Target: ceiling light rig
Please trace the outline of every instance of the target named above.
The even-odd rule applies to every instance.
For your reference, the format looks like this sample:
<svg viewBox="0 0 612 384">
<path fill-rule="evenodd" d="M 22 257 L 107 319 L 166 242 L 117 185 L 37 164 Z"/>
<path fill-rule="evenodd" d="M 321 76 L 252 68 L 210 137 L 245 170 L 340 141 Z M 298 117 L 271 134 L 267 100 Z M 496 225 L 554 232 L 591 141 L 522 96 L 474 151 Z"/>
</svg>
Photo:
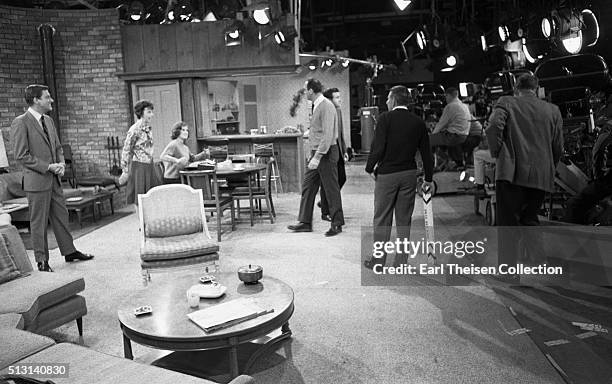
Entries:
<svg viewBox="0 0 612 384">
<path fill-rule="evenodd" d="M 305 53 L 300 53 L 299 56 L 305 58 L 313 58 L 304 65 L 310 70 L 313 71 L 318 68 L 324 70 L 334 68 L 338 68 L 339 70 L 343 70 L 349 67 L 353 63 L 365 65 L 370 67 L 377 73 L 385 69 L 389 68 L 389 66 L 380 63 L 376 61 L 376 58 L 368 60 L 362 60 L 345 57 L 338 55 L 313 54 Z"/>
<path fill-rule="evenodd" d="M 400 11 L 403 11 L 411 4 L 412 0 L 394 0 L 395 5 L 397 6 Z"/>
</svg>

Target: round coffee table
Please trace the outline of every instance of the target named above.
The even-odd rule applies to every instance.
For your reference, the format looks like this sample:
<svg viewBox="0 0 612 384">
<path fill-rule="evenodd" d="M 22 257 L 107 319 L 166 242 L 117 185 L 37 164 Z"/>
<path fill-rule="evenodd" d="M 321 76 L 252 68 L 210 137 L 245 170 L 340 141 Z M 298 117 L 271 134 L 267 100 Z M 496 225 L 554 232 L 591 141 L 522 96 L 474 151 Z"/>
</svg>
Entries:
<svg viewBox="0 0 612 384">
<path fill-rule="evenodd" d="M 290 337 L 291 333 L 288 322 L 294 310 L 294 296 L 292 288 L 278 279 L 265 276 L 258 284 L 246 285 L 239 280 L 236 273 L 216 273 L 217 281 L 227 287 L 226 293 L 218 299 L 201 299 L 199 308 L 190 308 L 186 299 L 186 291 L 191 285 L 199 284 L 198 275 L 182 276 L 161 284 L 153 284 L 126 299 L 118 311 L 118 316 L 123 336 L 125 358 L 133 359 L 131 341 L 154 348 L 175 351 L 189 351 L 228 348 L 230 372 L 232 378 L 239 376 L 238 359 L 238 345 L 264 336 L 277 329 L 281 328 L 281 334 L 268 340 L 250 358 L 244 368 L 246 372 L 257 358 L 277 343 Z M 263 309 L 273 309 L 273 312 L 208 334 L 186 316 L 189 313 L 238 298 L 254 298 Z M 136 317 L 134 313 L 134 308 L 149 304 L 152 308 L 152 314 Z"/>
</svg>

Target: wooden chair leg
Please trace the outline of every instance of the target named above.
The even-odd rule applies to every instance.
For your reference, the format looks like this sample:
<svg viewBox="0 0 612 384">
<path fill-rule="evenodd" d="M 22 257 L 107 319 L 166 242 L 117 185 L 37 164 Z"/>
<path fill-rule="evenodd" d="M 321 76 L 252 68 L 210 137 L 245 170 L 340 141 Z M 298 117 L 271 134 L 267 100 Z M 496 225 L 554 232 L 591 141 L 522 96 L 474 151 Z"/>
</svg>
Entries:
<svg viewBox="0 0 612 384">
<path fill-rule="evenodd" d="M 83 326 L 82 317 L 80 317 L 76 319 L 76 320 L 79 336 L 83 337 Z"/>
<path fill-rule="evenodd" d="M 231 226 L 233 232 L 235 229 L 235 210 L 233 202 L 232 202 L 230 210 L 231 210 Z"/>
<path fill-rule="evenodd" d="M 271 204 L 271 200 L 269 196 L 267 194 L 266 196 L 266 203 L 268 211 L 270 218 L 271 224 L 274 224 L 274 217 L 272 211 Z"/>
<path fill-rule="evenodd" d="M 217 204 L 217 226 L 218 238 L 218 242 L 221 242 L 221 215 L 220 208 Z"/>
<path fill-rule="evenodd" d="M 149 281 L 150 281 L 150 278 L 148 270 L 144 269 L 142 271 L 142 278 L 143 286 L 145 287 L 147 286 Z"/>
</svg>

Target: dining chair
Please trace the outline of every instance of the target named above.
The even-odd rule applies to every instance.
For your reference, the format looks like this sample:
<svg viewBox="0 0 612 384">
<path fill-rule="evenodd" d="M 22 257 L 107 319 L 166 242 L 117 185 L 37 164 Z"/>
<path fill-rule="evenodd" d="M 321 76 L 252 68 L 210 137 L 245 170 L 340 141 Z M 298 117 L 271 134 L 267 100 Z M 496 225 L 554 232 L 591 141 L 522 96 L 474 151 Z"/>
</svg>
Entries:
<svg viewBox="0 0 612 384">
<path fill-rule="evenodd" d="M 219 182 L 217 178 L 216 170 L 199 170 L 197 171 L 180 171 L 181 182 L 194 188 L 201 190 L 202 194 L 203 204 L 205 211 L 209 212 L 216 213 L 217 227 L 217 236 L 218 242 L 221 242 L 221 229 L 223 212 L 230 208 L 231 216 L 231 231 L 235 230 L 235 213 L 232 195 L 222 194 L 219 186 Z"/>
<path fill-rule="evenodd" d="M 208 147 L 210 154 L 210 158 L 218 162 L 222 162 L 228 160 L 229 148 L 229 140 L 226 138 L 222 138 L 216 139 L 207 139 Z"/>
<path fill-rule="evenodd" d="M 274 158 L 270 158 L 268 161 L 265 173 L 259 180 L 265 180 L 263 186 L 261 184 L 257 179 L 251 181 L 251 193 L 249 194 L 249 187 L 237 187 L 232 192 L 233 199 L 237 202 L 238 212 L 238 217 L 240 217 L 240 200 L 250 200 L 253 202 L 257 201 L 258 203 L 260 215 L 262 215 L 261 202 L 265 201 L 270 220 L 273 225 L 276 215 L 272 199 L 271 188 L 272 178 L 267 176 L 273 172 L 275 162 Z"/>
<path fill-rule="evenodd" d="M 145 287 L 151 279 L 150 273 L 157 270 L 179 269 L 191 268 L 195 265 L 203 265 L 210 266 L 212 270 L 217 270 L 219 257 L 218 253 L 219 245 L 211 239 L 206 220 L 204 208 L 202 204 L 203 194 L 201 190 L 194 189 L 187 185 L 173 184 L 154 187 L 145 194 L 138 195 L 138 210 L 140 226 L 140 252 L 143 283 Z"/>
<path fill-rule="evenodd" d="M 280 188 L 281 194 L 283 191 L 281 176 L 278 162 L 273 142 L 260 140 L 253 138 L 253 153 L 256 159 L 256 162 L 261 163 L 259 162 L 267 163 L 269 159 L 275 160 L 272 171 L 272 172 L 265 176 L 270 177 L 274 182 L 274 188 L 277 195 Z M 269 140 L 268 138 L 263 140 Z"/>
</svg>

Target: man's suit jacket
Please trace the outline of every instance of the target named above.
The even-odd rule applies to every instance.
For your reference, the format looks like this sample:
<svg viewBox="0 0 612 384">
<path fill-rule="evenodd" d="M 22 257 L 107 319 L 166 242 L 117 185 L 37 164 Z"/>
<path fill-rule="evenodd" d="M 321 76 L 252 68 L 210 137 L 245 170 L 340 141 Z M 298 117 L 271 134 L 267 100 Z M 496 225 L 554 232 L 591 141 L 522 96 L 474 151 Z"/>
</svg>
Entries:
<svg viewBox="0 0 612 384">
<path fill-rule="evenodd" d="M 338 118 L 338 129 L 337 127 L 338 135 L 338 141 L 340 156 L 341 159 L 344 159 L 344 155 L 346 154 L 346 144 L 344 139 L 343 128 L 343 124 L 341 110 L 340 108 L 336 107 Z"/>
<path fill-rule="evenodd" d="M 23 189 L 27 192 L 37 192 L 50 190 L 57 175 L 52 174 L 48 169 L 49 163 L 64 163 L 63 151 L 53 121 L 49 116 L 43 115 L 44 120 L 49 134 L 49 140 L 46 135 L 41 125 L 31 113 L 27 112 L 14 119 L 11 128 L 11 136 L 15 158 L 23 167 Z"/>
<path fill-rule="evenodd" d="M 557 106 L 539 99 L 534 95 L 515 96 L 505 96 L 500 98 L 494 108 L 489 120 L 489 126 L 486 131 L 489 147 L 491 154 L 496 159 L 496 180 L 506 180 L 516 185 L 548 191 L 552 191 L 554 187 L 554 178 L 556 166 L 563 152 L 562 116 Z"/>
</svg>

